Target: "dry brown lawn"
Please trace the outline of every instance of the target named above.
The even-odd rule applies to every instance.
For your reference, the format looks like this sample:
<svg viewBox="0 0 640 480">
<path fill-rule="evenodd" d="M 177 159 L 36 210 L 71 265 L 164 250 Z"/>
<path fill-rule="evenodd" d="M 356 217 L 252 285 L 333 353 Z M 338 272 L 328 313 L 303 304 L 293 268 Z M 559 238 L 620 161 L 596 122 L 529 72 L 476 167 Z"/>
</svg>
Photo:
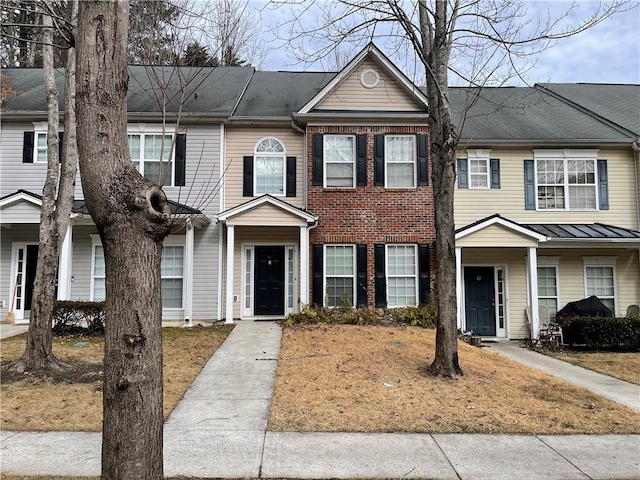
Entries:
<svg viewBox="0 0 640 480">
<path fill-rule="evenodd" d="M 640 385 L 640 352 L 633 352 L 629 353 L 600 351 L 592 352 L 584 352 L 566 350 L 558 352 L 548 352 L 549 355 L 576 365 L 635 384 Z"/>
<path fill-rule="evenodd" d="M 2 362 L 2 377 L 0 411 L 1 429 L 17 431 L 100 431 L 102 427 L 102 364 L 104 343 L 102 338 L 54 338 L 53 352 L 58 358 L 72 366 L 61 374 L 43 379 L 39 376 L 26 374 L 16 380 L 5 371 L 7 364 L 16 359 L 24 352 L 26 339 L 25 335 L 2 340 L 0 344 L 0 358 Z M 187 329 L 163 328 L 164 382 L 164 414 L 166 419 L 182 397 L 204 365 L 232 330 L 230 326 L 212 326 L 214 327 Z M 86 342 L 84 346 L 77 345 Z"/>
<path fill-rule="evenodd" d="M 640 414 L 580 388 L 566 384 L 549 375 L 531 369 L 484 349 L 459 342 L 460 363 L 465 373 L 463 377 L 453 381 L 430 377 L 423 372 L 433 359 L 435 331 L 416 328 L 340 326 L 289 327 L 284 330 L 274 395 L 268 429 L 275 431 L 421 432 L 426 433 L 467 432 L 482 433 L 561 434 L 588 433 L 640 433 Z"/>
</svg>

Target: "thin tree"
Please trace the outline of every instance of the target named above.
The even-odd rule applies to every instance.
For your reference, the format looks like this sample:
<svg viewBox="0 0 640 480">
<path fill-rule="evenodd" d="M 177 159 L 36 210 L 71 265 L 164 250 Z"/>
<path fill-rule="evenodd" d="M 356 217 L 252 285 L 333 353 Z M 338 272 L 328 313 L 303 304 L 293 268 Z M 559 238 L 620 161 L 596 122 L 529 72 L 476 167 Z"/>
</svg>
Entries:
<svg viewBox="0 0 640 480">
<path fill-rule="evenodd" d="M 52 352 L 52 335 L 51 324 L 56 292 L 55 288 L 60 248 L 67 232 L 73 200 L 73 192 L 77 166 L 77 157 L 75 133 L 75 116 L 72 106 L 75 88 L 75 49 L 70 47 L 67 57 L 65 129 L 67 133 L 63 148 L 63 158 L 59 159 L 59 110 L 58 93 L 55 80 L 53 45 L 53 6 L 48 0 L 42 4 L 45 10 L 42 16 L 43 26 L 42 40 L 43 48 L 43 70 L 48 112 L 47 151 L 47 172 L 43 189 L 39 231 L 39 246 L 36 272 L 33 289 L 33 298 L 27 342 L 24 354 L 10 368 L 16 371 L 24 371 L 28 369 L 60 369 L 62 365 Z M 71 26 L 75 20 L 74 16 L 77 11 L 77 1 L 73 3 Z"/>
<path fill-rule="evenodd" d="M 161 285 L 160 264 L 163 240 L 169 232 L 170 211 L 165 194 L 159 186 L 141 176 L 132 164 L 129 154 L 127 135 L 127 38 L 129 5 L 127 1 L 81 1 L 78 19 L 77 54 L 77 96 L 78 140 L 81 177 L 85 200 L 100 235 L 104 249 L 106 273 L 106 310 L 102 455 L 102 479 L 159 479 L 163 478 L 162 435 L 163 419 L 162 402 Z"/>
<path fill-rule="evenodd" d="M 548 16 L 545 22 L 535 22 L 524 1 L 512 0 L 335 0 L 330 2 L 273 0 L 272 6 L 279 7 L 292 3 L 293 18 L 289 19 L 286 40 L 300 59 L 307 62 L 326 57 L 342 43 L 355 40 L 362 43 L 377 40 L 383 42 L 395 58 L 405 55 L 422 69 L 429 103 L 429 121 L 435 217 L 437 262 L 437 300 L 438 312 L 435 357 L 427 372 L 449 378 L 463 374 L 458 358 L 454 202 L 456 155 L 460 131 L 452 114 L 448 88 L 450 70 L 469 85 L 481 87 L 489 82 L 496 83 L 521 74 L 522 58 L 533 58 L 536 53 L 551 47 L 560 39 L 576 35 L 601 22 L 625 7 L 625 2 L 615 1 L 607 5 L 599 4 L 577 23 L 567 22 L 577 5 L 573 4 L 557 17 Z M 321 21 L 312 25 L 304 18 L 314 5 L 321 13 Z M 304 42 L 313 39 L 313 52 L 309 51 Z"/>
</svg>

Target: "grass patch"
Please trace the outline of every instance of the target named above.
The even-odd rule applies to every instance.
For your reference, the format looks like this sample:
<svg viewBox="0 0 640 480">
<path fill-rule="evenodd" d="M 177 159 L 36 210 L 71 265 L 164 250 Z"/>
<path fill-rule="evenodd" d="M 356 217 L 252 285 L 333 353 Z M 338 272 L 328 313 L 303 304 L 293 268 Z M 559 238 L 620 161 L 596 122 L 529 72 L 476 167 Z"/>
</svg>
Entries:
<svg viewBox="0 0 640 480">
<path fill-rule="evenodd" d="M 424 372 L 433 359 L 435 331 L 412 327 L 367 327 L 348 325 L 285 327 L 268 429 L 275 431 L 460 433 L 553 434 L 571 434 L 640 433 L 640 414 L 581 388 L 566 384 L 551 376 L 529 368 L 483 349 L 459 342 L 460 361 L 466 376 L 452 381 L 427 376 Z"/>
<path fill-rule="evenodd" d="M 45 376 L 37 372 L 17 375 L 6 372 L 7 365 L 20 357 L 25 350 L 26 334 L 0 341 L 0 359 L 2 363 L 2 377 L 0 414 L 2 430 L 29 431 L 102 431 L 102 363 L 104 352 L 104 339 L 100 337 L 53 337 L 53 352 L 60 359 L 72 367 L 59 373 Z M 224 325 L 202 328 L 187 329 L 179 328 L 163 328 L 164 415 L 166 419 L 189 387 L 204 365 L 232 330 L 232 326 Z"/>
<path fill-rule="evenodd" d="M 639 385 L 640 385 L 640 352 L 627 352 L 595 351 L 583 351 L 564 350 L 560 351 L 544 351 L 543 353 L 553 357 L 573 364 L 591 370 Z"/>
</svg>

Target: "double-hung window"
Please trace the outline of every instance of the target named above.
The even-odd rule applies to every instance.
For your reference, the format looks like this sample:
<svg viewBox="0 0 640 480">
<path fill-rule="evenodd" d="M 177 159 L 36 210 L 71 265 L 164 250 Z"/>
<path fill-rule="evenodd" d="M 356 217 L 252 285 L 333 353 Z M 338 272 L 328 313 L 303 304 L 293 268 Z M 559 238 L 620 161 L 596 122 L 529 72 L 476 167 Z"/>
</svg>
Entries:
<svg viewBox="0 0 640 480">
<path fill-rule="evenodd" d="M 173 137 L 171 134 L 153 133 L 129 133 L 128 137 L 130 154 L 133 163 L 140 173 L 148 179 L 156 183 L 169 186 L 173 184 L 173 164 L 172 143 Z"/>
<path fill-rule="evenodd" d="M 163 308 L 171 309 L 172 308 L 176 309 L 183 308 L 184 264 L 184 245 L 173 245 L 169 244 L 164 246 L 161 259 L 161 277 L 162 298 Z M 106 280 L 104 251 L 102 246 L 96 236 L 93 246 L 92 287 L 92 292 L 91 297 L 93 301 L 103 301 L 106 297 Z"/>
<path fill-rule="evenodd" d="M 35 134 L 34 163 L 47 163 L 47 132 L 40 132 L 36 131 Z"/>
<path fill-rule="evenodd" d="M 386 245 L 387 306 L 392 307 L 397 307 L 414 306 L 418 304 L 417 300 L 418 296 L 418 263 L 416 245 Z"/>
<path fill-rule="evenodd" d="M 352 306 L 355 305 L 354 299 L 356 275 L 356 266 L 355 245 L 325 245 L 324 257 L 325 267 L 325 281 L 326 305 L 330 307 L 343 306 L 347 303 Z"/>
<path fill-rule="evenodd" d="M 549 318 L 554 319 L 558 309 L 558 267 L 555 265 L 545 265 L 537 267 L 538 294 L 538 304 L 547 307 L 549 311 Z"/>
<path fill-rule="evenodd" d="M 278 196 L 284 195 L 286 167 L 285 166 L 286 156 L 283 144 L 274 138 L 267 138 L 260 141 L 256 146 L 254 154 L 255 164 L 255 179 L 254 183 L 255 187 L 255 195 L 270 194 Z"/>
<path fill-rule="evenodd" d="M 584 268 L 585 296 L 589 297 L 593 295 L 597 296 L 604 305 L 609 308 L 614 315 L 616 311 L 616 270 L 615 265 L 616 261 L 615 257 L 587 257 L 583 258 Z"/>
<path fill-rule="evenodd" d="M 537 195 L 537 206 L 539 210 L 596 210 L 598 205 L 598 185 L 596 152 L 574 152 L 570 150 L 560 151 L 535 151 Z"/>
<path fill-rule="evenodd" d="M 489 188 L 489 158 L 468 158 L 469 166 L 469 189 L 485 189 Z"/>
<path fill-rule="evenodd" d="M 414 188 L 416 185 L 416 135 L 404 135 L 400 136 L 390 135 L 385 135 L 385 162 L 386 182 L 385 186 L 388 188 Z"/>
<path fill-rule="evenodd" d="M 354 135 L 324 135 L 324 159 L 325 187 L 355 187 L 355 166 L 356 148 Z"/>
<path fill-rule="evenodd" d="M 500 189 L 500 160 L 497 158 L 490 158 L 491 150 L 478 148 L 479 149 L 466 149 L 467 158 L 458 158 L 457 163 L 458 170 L 457 173 L 459 189 Z"/>
</svg>

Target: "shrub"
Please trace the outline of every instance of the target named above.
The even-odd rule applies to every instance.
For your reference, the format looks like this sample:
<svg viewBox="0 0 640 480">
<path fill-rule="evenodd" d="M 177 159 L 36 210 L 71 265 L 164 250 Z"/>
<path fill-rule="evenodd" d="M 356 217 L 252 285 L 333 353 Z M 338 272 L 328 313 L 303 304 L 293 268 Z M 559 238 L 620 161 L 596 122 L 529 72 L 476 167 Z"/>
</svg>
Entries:
<svg viewBox="0 0 640 480">
<path fill-rule="evenodd" d="M 57 301 L 54 306 L 53 317 L 53 333 L 57 335 L 74 335 L 78 334 L 87 335 L 104 335 L 105 302 L 75 301 Z"/>
<path fill-rule="evenodd" d="M 287 325 L 330 324 L 373 325 L 402 325 L 419 326 L 427 328 L 434 328 L 437 315 L 437 311 L 434 305 L 388 309 L 352 308 L 350 304 L 343 304 L 335 308 L 304 306 L 301 312 L 292 314 L 286 317 L 281 323 Z"/>
<path fill-rule="evenodd" d="M 572 317 L 558 321 L 562 325 L 564 342 L 571 345 L 583 345 L 589 348 L 599 349 L 606 348 L 619 350 L 634 351 L 640 350 L 640 318 L 636 317 Z"/>
</svg>

